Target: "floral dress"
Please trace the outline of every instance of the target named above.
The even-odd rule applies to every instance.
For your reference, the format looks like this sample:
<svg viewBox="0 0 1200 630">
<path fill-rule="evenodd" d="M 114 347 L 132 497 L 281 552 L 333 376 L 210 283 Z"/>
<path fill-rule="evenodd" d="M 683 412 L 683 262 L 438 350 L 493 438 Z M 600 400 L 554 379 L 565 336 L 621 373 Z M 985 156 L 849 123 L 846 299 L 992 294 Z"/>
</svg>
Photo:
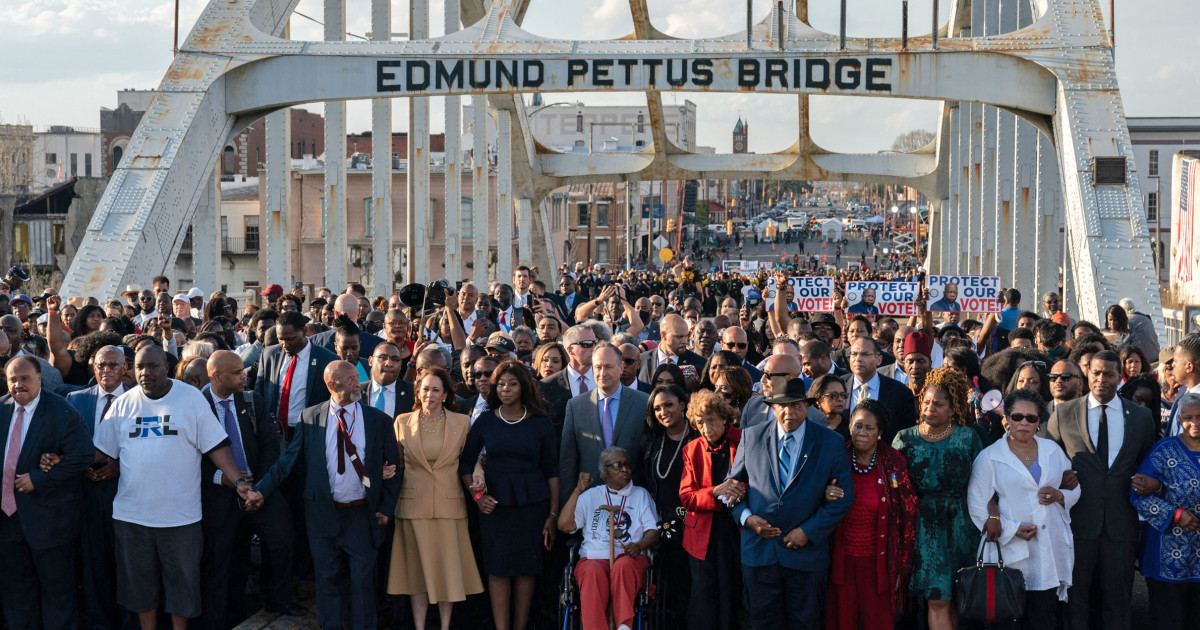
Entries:
<svg viewBox="0 0 1200 630">
<path fill-rule="evenodd" d="M 954 576 L 957 570 L 974 562 L 982 535 L 970 519 L 967 507 L 967 490 L 974 461 L 983 448 L 977 432 L 964 426 L 956 426 L 952 434 L 939 442 L 927 442 L 918 432 L 919 426 L 903 429 L 897 435 L 892 445 L 907 459 L 909 475 L 918 497 L 917 526 L 912 575 L 910 581 L 910 593 L 935 601 L 951 601 Z"/>
</svg>

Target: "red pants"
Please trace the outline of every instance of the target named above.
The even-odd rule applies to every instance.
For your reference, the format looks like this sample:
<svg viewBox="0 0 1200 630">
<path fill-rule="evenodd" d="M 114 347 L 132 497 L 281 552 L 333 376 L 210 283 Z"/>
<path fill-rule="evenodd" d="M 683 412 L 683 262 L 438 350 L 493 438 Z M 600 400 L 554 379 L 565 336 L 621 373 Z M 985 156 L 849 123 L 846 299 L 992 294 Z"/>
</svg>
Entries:
<svg viewBox="0 0 1200 630">
<path fill-rule="evenodd" d="M 879 594 L 875 557 L 856 557 L 846 555 L 844 559 L 843 584 L 829 584 L 826 611 L 826 630 L 859 630 L 861 621 L 861 630 L 891 630 L 894 626 L 894 612 L 891 590 Z"/>
<path fill-rule="evenodd" d="M 649 565 L 649 561 L 644 554 L 634 558 L 622 554 L 615 561 L 610 574 L 608 559 L 581 559 L 575 569 L 575 578 L 580 588 L 581 611 L 583 630 L 608 630 L 606 610 L 611 597 L 615 626 L 633 627 L 635 596 L 644 583 L 645 572 Z"/>
</svg>

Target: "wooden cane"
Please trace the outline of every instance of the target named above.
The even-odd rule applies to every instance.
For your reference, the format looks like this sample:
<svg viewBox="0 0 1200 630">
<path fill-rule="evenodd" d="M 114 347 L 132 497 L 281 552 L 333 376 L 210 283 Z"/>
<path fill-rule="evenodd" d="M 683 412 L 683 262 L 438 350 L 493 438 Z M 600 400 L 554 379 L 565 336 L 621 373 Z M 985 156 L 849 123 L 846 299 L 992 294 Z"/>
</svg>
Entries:
<svg viewBox="0 0 1200 630">
<path fill-rule="evenodd" d="M 610 521 L 609 525 L 610 533 L 609 556 L 609 566 L 611 572 L 615 559 L 615 527 L 621 512 L 621 506 L 617 505 L 601 505 L 598 509 L 610 512 Z"/>
</svg>

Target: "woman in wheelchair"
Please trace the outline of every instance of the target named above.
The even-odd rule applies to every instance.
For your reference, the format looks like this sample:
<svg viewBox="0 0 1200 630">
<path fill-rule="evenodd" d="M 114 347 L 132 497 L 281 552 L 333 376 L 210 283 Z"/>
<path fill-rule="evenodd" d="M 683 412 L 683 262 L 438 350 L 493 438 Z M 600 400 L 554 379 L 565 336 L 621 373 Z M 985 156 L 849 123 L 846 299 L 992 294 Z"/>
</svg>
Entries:
<svg viewBox="0 0 1200 630">
<path fill-rule="evenodd" d="M 647 490 L 632 485 L 633 469 L 631 460 L 625 449 L 613 446 L 604 450 L 599 457 L 600 473 L 606 484 L 589 489 L 592 475 L 581 472 L 577 485 L 567 501 L 558 522 L 559 529 L 569 534 L 582 529 L 581 559 L 575 569 L 575 578 L 579 586 L 583 630 L 604 630 L 608 628 L 606 611 L 610 603 L 617 630 L 631 630 L 635 614 L 635 596 L 644 584 L 646 571 L 650 563 L 646 552 L 659 541 L 655 505 Z"/>
</svg>

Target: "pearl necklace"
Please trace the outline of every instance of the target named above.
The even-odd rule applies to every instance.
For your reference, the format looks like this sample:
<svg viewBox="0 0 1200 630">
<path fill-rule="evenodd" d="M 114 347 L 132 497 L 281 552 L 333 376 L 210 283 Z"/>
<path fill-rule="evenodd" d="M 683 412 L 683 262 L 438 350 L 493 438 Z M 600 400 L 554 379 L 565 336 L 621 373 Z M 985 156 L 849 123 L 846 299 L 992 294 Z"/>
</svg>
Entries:
<svg viewBox="0 0 1200 630">
<path fill-rule="evenodd" d="M 947 424 L 947 426 L 943 431 L 936 435 L 928 435 L 928 428 L 923 436 L 927 441 L 934 442 L 940 441 L 950 435 L 954 430 L 954 424 L 952 422 Z M 928 427 L 928 425 L 926 424 L 922 426 Z"/>
<path fill-rule="evenodd" d="M 495 412 L 498 418 L 504 422 L 509 425 L 515 425 L 519 423 L 525 419 L 528 415 L 528 409 L 523 407 L 523 411 L 522 415 L 519 419 L 510 421 L 504 417 L 501 410 L 503 408 L 497 408 Z"/>
<path fill-rule="evenodd" d="M 438 428 L 445 419 L 445 411 L 444 408 L 436 419 L 432 418 L 427 418 L 422 412 L 420 419 L 420 428 L 423 433 L 431 434 L 437 432 Z"/>
<path fill-rule="evenodd" d="M 660 442 L 660 449 L 656 457 L 655 464 L 655 473 L 660 480 L 665 480 L 673 467 L 681 451 L 682 446 L 687 433 L 685 432 L 678 442 L 676 450 L 669 464 L 665 473 L 661 471 L 661 456 L 665 448 L 665 441 L 667 437 L 665 430 Z"/>
<path fill-rule="evenodd" d="M 852 464 L 852 468 L 855 473 L 862 474 L 866 474 L 871 471 L 876 463 L 878 451 L 877 447 L 873 452 L 870 460 L 866 468 L 860 468 L 857 462 L 857 457 L 853 454 L 851 454 L 850 459 Z"/>
</svg>

